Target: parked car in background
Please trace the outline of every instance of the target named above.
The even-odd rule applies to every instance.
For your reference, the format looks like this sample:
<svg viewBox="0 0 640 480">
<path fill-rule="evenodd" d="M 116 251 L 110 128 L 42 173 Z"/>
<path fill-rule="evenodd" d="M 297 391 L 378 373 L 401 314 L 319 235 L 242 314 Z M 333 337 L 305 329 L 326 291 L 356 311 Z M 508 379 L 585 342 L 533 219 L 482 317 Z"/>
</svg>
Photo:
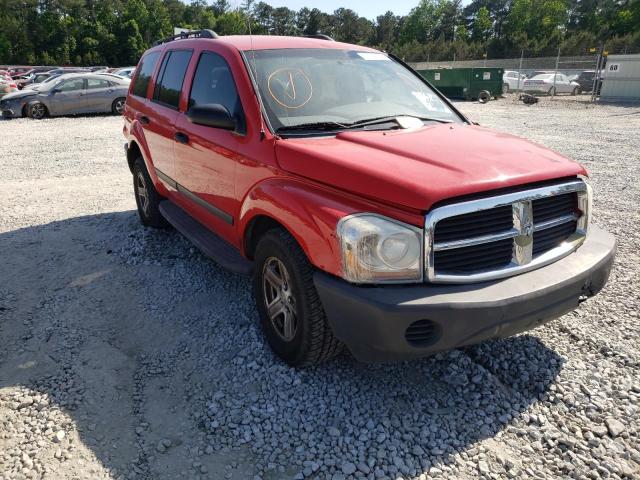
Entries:
<svg viewBox="0 0 640 480">
<path fill-rule="evenodd" d="M 28 77 L 24 79 L 17 81 L 18 89 L 22 89 L 30 85 L 38 84 L 42 82 L 52 75 L 47 72 L 34 72 Z"/>
<path fill-rule="evenodd" d="M 121 77 L 131 78 L 131 76 L 135 70 L 135 66 L 131 67 L 129 67 L 118 69 L 113 72 L 116 75 L 123 76 Z"/>
<path fill-rule="evenodd" d="M 12 79 L 8 79 L 4 77 L 0 77 L 0 99 L 4 98 L 7 95 L 18 91 L 17 85 Z"/>
<path fill-rule="evenodd" d="M 528 74 L 527 73 L 527 78 L 532 78 L 539 75 L 546 74 L 550 74 L 557 73 L 554 71 L 547 71 L 544 70 L 540 71 L 534 71 Z"/>
<path fill-rule="evenodd" d="M 56 68 L 48 71 L 48 73 L 52 74 L 59 74 L 76 73 L 89 72 L 89 70 L 85 68 L 81 67 L 62 67 L 60 68 Z"/>
<path fill-rule="evenodd" d="M 580 88 L 580 92 L 592 92 L 594 86 L 594 82 L 596 75 L 595 70 L 585 70 L 579 74 L 575 81 L 579 84 Z M 598 94 L 602 86 L 603 78 L 601 77 L 598 83 Z"/>
<path fill-rule="evenodd" d="M 554 95 L 560 93 L 568 93 L 572 95 L 577 95 L 581 89 L 578 83 L 569 81 L 566 75 L 559 73 L 549 73 L 545 74 L 541 74 L 525 80 L 523 88 L 524 92 L 537 93 L 544 93 L 550 95 Z"/>
<path fill-rule="evenodd" d="M 503 74 L 503 93 L 507 93 L 510 91 L 517 91 L 522 89 L 524 81 L 527 78 L 525 74 L 519 74 L 517 71 L 505 70 Z"/>
<path fill-rule="evenodd" d="M 38 83 L 31 84 L 24 87 L 23 90 L 31 89 L 32 90 L 37 90 L 46 86 L 49 82 L 53 81 L 58 78 L 63 74 L 54 74 L 50 75 L 44 80 L 42 82 Z"/>
<path fill-rule="evenodd" d="M 130 80 L 121 77 L 89 73 L 63 74 L 56 80 L 43 85 L 39 88 L 30 90 L 26 89 L 6 96 L 0 102 L 0 110 L 4 117 L 15 117 L 28 116 L 35 119 L 39 119 L 50 116 L 100 112 L 110 112 L 122 115 Z"/>
</svg>

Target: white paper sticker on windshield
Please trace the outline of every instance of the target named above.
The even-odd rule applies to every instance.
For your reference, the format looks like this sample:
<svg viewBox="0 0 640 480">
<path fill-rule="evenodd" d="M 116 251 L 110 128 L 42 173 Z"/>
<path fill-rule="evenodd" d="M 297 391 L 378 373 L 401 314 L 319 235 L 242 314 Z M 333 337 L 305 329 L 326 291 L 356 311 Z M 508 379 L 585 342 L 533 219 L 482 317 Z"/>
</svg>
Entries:
<svg viewBox="0 0 640 480">
<path fill-rule="evenodd" d="M 489 72 L 483 72 L 483 80 L 490 80 L 491 78 L 491 73 Z"/>
<path fill-rule="evenodd" d="M 387 61 L 390 59 L 385 55 L 381 53 L 369 52 L 358 52 L 358 55 L 365 60 L 370 60 Z"/>
</svg>

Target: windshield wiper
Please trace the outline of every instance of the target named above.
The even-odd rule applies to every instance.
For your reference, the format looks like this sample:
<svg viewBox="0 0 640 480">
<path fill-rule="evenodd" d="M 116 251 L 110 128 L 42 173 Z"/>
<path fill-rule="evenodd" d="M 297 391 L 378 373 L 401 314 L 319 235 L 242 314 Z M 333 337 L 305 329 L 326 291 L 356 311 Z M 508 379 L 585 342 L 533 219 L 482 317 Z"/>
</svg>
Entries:
<svg viewBox="0 0 640 480">
<path fill-rule="evenodd" d="M 402 126 L 398 120 L 398 117 L 408 117 L 418 119 L 422 121 L 433 121 L 441 123 L 453 123 L 449 120 L 441 119 L 402 114 L 397 115 L 376 117 L 368 119 L 364 119 L 359 121 L 348 124 L 346 128 L 357 128 L 365 126 L 379 124 L 388 123 L 394 121 Z"/>
<path fill-rule="evenodd" d="M 315 122 L 305 123 L 289 126 L 283 126 L 277 129 L 277 133 L 281 133 L 293 131 L 329 131 L 353 129 L 374 125 L 393 122 L 397 123 L 399 127 L 403 128 L 404 124 L 397 117 L 408 117 L 424 121 L 433 121 L 441 123 L 453 123 L 449 120 L 417 116 L 402 114 L 392 115 L 383 116 L 360 120 L 352 123 L 343 123 L 330 121 L 328 122 Z"/>
<path fill-rule="evenodd" d="M 348 124 L 344 124 L 337 122 L 312 122 L 308 123 L 304 123 L 295 125 L 278 127 L 277 133 L 283 132 L 303 130 L 309 130 L 328 131 L 347 128 L 350 126 Z"/>
</svg>

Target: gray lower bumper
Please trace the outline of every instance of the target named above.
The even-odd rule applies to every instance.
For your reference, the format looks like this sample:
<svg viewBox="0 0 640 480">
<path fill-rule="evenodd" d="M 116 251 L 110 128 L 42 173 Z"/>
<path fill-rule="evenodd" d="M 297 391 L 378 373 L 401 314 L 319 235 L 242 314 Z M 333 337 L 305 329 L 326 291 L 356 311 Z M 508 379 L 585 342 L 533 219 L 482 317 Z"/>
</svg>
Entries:
<svg viewBox="0 0 640 480">
<path fill-rule="evenodd" d="M 573 310 L 580 302 L 600 291 L 607 281 L 614 259 L 616 244 L 613 235 L 592 227 L 587 239 L 575 252 L 552 264 L 514 277 L 488 282 L 462 285 L 428 284 L 413 286 L 362 287 L 350 284 L 342 280 L 320 272 L 315 274 L 314 280 L 329 321 L 336 336 L 347 345 L 357 359 L 369 362 L 399 360 L 427 355 L 494 338 L 504 338 L 533 328 Z M 416 345 L 407 340 L 407 327 L 419 320 L 427 320 L 433 327 L 433 339 L 427 344 Z"/>
</svg>

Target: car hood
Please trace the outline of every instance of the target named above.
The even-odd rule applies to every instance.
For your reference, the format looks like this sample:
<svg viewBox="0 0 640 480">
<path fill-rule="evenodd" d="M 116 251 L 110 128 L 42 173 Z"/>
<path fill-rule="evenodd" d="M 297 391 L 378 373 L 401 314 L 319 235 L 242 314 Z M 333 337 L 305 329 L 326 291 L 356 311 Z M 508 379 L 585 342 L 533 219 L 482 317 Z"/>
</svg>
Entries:
<svg viewBox="0 0 640 480">
<path fill-rule="evenodd" d="M 10 100 L 19 99 L 30 96 L 34 96 L 38 94 L 38 92 L 33 90 L 27 90 L 29 91 L 21 90 L 23 91 L 19 91 L 8 94 L 2 98 L 4 99 L 2 100 Z"/>
<path fill-rule="evenodd" d="M 381 202 L 423 211 L 430 209 L 437 202 L 454 197 L 559 178 L 586 174 L 585 169 L 576 162 L 546 148 L 521 138 L 482 127 L 469 125 L 440 124 L 411 130 L 341 132 L 332 137 L 279 139 L 276 144 L 276 155 L 281 168 L 291 173 L 305 177 Z"/>
</svg>

